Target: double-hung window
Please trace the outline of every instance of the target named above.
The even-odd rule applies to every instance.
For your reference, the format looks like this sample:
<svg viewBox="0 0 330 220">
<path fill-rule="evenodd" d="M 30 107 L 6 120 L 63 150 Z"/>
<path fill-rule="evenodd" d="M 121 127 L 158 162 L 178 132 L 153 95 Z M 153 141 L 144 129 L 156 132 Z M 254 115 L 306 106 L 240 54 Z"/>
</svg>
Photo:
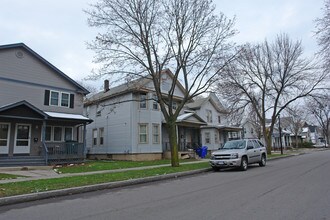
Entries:
<svg viewBox="0 0 330 220">
<path fill-rule="evenodd" d="M 147 94 L 145 93 L 140 93 L 139 98 L 140 103 L 139 104 L 140 109 L 147 109 Z"/>
<path fill-rule="evenodd" d="M 74 100 L 70 100 L 70 93 L 54 91 L 50 91 L 49 94 L 49 104 L 48 102 L 48 98 L 46 98 L 45 104 L 47 105 L 56 106 L 67 107 L 71 107 L 70 105 L 72 104 L 69 102 Z"/>
<path fill-rule="evenodd" d="M 53 91 L 51 91 L 50 94 L 50 105 L 54 106 L 58 106 L 59 102 L 59 92 Z"/>
<path fill-rule="evenodd" d="M 69 107 L 69 103 L 70 95 L 69 93 L 61 93 L 61 106 L 64 107 Z"/>
<path fill-rule="evenodd" d="M 145 144 L 148 143 L 148 125 L 146 124 L 139 124 L 139 143 Z"/>
<path fill-rule="evenodd" d="M 158 110 L 159 109 L 158 104 L 158 98 L 156 94 L 153 94 L 153 110 Z"/>
<path fill-rule="evenodd" d="M 159 144 L 160 142 L 160 135 L 159 128 L 159 124 L 153 124 L 152 130 L 153 136 L 153 144 Z"/>
<path fill-rule="evenodd" d="M 99 145 L 103 145 L 104 143 L 104 128 L 99 128 Z"/>
</svg>

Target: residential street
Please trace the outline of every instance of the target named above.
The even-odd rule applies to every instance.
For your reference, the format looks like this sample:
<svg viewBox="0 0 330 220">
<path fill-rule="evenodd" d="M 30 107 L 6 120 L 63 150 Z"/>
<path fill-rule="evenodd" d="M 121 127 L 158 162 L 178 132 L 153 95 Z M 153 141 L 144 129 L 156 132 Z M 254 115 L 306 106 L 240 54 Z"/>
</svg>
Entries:
<svg viewBox="0 0 330 220">
<path fill-rule="evenodd" d="M 32 219 L 36 220 L 67 219 L 146 219 L 203 219 L 207 220 L 216 219 L 287 219 L 304 219 L 308 220 L 315 219 L 330 219 L 330 151 L 326 150 L 298 156 L 269 161 L 266 167 L 252 166 L 245 172 L 229 170 L 208 173 L 179 179 L 134 186 L 115 190 L 107 190 L 28 203 L 0 207 L 0 219 Z"/>
</svg>

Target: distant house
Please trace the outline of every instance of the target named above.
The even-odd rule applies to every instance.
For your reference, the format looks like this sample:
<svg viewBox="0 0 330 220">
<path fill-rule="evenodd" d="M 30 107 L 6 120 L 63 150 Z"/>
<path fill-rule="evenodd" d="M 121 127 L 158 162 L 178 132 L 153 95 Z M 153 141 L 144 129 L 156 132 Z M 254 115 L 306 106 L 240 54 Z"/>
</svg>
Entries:
<svg viewBox="0 0 330 220">
<path fill-rule="evenodd" d="M 85 103 L 85 114 L 95 121 L 87 126 L 87 136 L 88 156 L 91 158 L 107 158 L 119 160 L 151 160 L 160 159 L 169 155 L 170 148 L 169 141 L 169 136 L 165 128 L 166 124 L 162 113 L 158 104 L 152 81 L 149 79 L 141 78 L 122 85 L 111 88 L 109 88 L 109 82 L 105 80 L 104 90 L 87 99 Z M 178 117 L 176 122 L 177 126 L 179 151 L 183 153 L 204 145 L 208 146 L 210 150 L 216 149 L 229 138 L 219 131 L 228 131 L 234 128 L 226 126 L 225 112 L 221 107 L 212 94 L 211 98 L 202 99 L 187 105 L 182 111 Z M 173 75 L 169 69 L 162 72 L 162 92 L 165 98 L 172 82 Z M 182 101 L 185 91 L 183 86 L 178 81 L 174 93 L 174 100 L 173 109 Z M 219 123 L 223 119 L 223 124 Z"/>
<path fill-rule="evenodd" d="M 223 106 L 217 97 L 214 93 L 210 93 L 207 97 L 198 99 L 193 102 L 186 104 L 186 110 L 194 111 L 197 115 L 203 119 L 207 124 L 200 127 L 201 131 L 201 144 L 207 146 L 209 150 L 216 150 L 221 147 L 229 140 L 237 139 L 241 138 L 242 127 L 233 126 L 229 125 L 227 118 L 229 113 Z"/>
<path fill-rule="evenodd" d="M 0 46 L 0 165 L 15 165 L 19 164 L 23 165 L 46 164 L 50 162 L 59 162 L 80 160 L 84 158 L 84 132 L 79 133 L 79 130 L 83 130 L 92 120 L 83 116 L 83 97 L 90 92 L 70 78 L 23 43 L 15 44 Z M 81 139 L 81 143 L 77 142 Z"/>
</svg>

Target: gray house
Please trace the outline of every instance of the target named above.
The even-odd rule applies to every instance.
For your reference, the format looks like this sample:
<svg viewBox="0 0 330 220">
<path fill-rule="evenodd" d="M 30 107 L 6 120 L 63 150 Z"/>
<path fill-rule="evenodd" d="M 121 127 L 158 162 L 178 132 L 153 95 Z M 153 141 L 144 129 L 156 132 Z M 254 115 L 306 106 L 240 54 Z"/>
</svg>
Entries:
<svg viewBox="0 0 330 220">
<path fill-rule="evenodd" d="M 221 147 L 229 140 L 241 138 L 241 133 L 242 127 L 230 126 L 227 119 L 229 113 L 223 106 L 218 98 L 214 93 L 210 93 L 207 97 L 198 99 L 193 102 L 186 105 L 186 109 L 194 112 L 206 122 L 206 125 L 202 125 L 200 128 L 201 142 L 203 146 L 207 146 L 209 150 L 216 150 Z"/>
<path fill-rule="evenodd" d="M 56 163 L 60 162 L 80 160 L 84 158 L 84 129 L 92 120 L 82 115 L 83 111 L 83 97 L 90 92 L 84 88 L 47 61 L 23 43 L 0 46 L 0 165 L 25 165 L 46 164 L 50 162 Z"/>
<path fill-rule="evenodd" d="M 152 160 L 170 157 L 170 152 L 169 137 L 165 127 L 165 120 L 160 110 L 154 90 L 152 81 L 149 79 L 142 78 L 113 88 L 109 88 L 109 82 L 105 80 L 104 89 L 105 90 L 87 99 L 85 103 L 85 112 L 86 116 L 92 118 L 94 122 L 87 126 L 87 153 L 88 157 L 101 159 L 106 158 L 118 160 Z M 212 93 L 208 98 L 200 99 L 194 103 L 190 103 L 184 108 L 178 117 L 176 122 L 177 126 L 179 150 L 179 155 L 183 155 L 200 146 L 206 145 L 211 150 L 217 149 L 227 140 L 232 136 L 227 134 L 235 131 L 239 131 L 239 128 L 226 126 L 226 112 L 219 101 Z M 170 87 L 173 75 L 169 69 L 162 72 L 162 91 L 165 96 Z M 176 102 L 173 106 L 174 109 L 182 100 L 185 91 L 182 85 L 178 82 L 175 88 L 174 97 Z"/>
</svg>

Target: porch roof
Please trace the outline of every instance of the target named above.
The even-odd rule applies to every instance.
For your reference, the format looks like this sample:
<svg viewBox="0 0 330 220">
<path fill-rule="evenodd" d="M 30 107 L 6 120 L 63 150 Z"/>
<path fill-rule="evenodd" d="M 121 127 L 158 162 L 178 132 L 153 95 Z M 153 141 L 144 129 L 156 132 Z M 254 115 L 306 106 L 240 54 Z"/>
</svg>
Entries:
<svg viewBox="0 0 330 220">
<path fill-rule="evenodd" d="M 61 113 L 57 112 L 45 112 L 49 117 L 49 119 L 53 118 L 60 119 L 73 120 L 77 120 L 89 122 L 92 122 L 93 120 L 86 117 L 82 115 L 76 114 Z"/>
<path fill-rule="evenodd" d="M 222 125 L 218 124 L 220 125 L 209 125 L 200 127 L 203 129 L 204 127 L 204 129 L 209 128 L 214 128 L 225 131 L 240 131 L 244 129 L 241 127 L 232 126 L 226 125 Z"/>
<path fill-rule="evenodd" d="M 48 112 L 41 110 L 28 102 L 25 100 L 23 100 L 18 102 L 9 104 L 2 106 L 0 106 L 0 117 L 7 118 L 23 119 L 34 120 L 54 120 L 58 119 L 61 120 L 65 120 L 87 122 L 92 122 L 93 120 L 86 117 L 82 115 L 77 114 L 73 114 L 54 112 Z"/>
<path fill-rule="evenodd" d="M 202 125 L 206 125 L 207 123 L 200 117 L 196 114 L 192 112 L 188 113 L 185 113 L 181 115 L 179 115 L 176 121 L 178 123 L 188 123 Z"/>
</svg>

